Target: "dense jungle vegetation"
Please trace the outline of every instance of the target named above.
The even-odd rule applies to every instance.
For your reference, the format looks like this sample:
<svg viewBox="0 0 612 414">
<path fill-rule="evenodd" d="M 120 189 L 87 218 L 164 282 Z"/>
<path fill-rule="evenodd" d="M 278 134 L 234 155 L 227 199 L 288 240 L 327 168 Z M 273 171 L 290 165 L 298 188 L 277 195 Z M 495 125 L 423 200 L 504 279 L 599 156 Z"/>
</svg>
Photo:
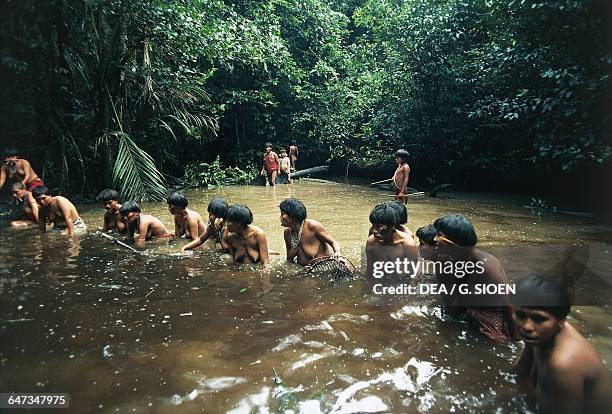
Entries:
<svg viewBox="0 0 612 414">
<path fill-rule="evenodd" d="M 117 185 L 126 197 L 161 197 L 168 185 L 202 162 L 241 168 L 233 173 L 244 178 L 259 160 L 264 141 L 286 146 L 293 140 L 300 146 L 302 167 L 329 162 L 335 168 L 376 176 L 392 167 L 392 153 L 401 146 L 411 151 L 414 183 L 425 185 L 448 182 L 464 188 L 509 191 L 578 187 L 577 194 L 609 192 L 605 185 L 611 166 L 610 2 L 567 0 L 99 0 L 3 1 L 1 20 L 2 142 L 19 147 L 50 186 L 64 193 L 89 195 L 106 186 Z"/>
</svg>

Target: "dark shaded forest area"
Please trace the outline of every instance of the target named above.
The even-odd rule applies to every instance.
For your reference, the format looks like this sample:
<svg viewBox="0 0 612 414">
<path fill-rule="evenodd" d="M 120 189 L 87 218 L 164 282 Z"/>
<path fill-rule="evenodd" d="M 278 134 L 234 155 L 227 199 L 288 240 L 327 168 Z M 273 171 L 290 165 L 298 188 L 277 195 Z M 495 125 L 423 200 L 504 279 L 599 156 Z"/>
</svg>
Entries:
<svg viewBox="0 0 612 414">
<path fill-rule="evenodd" d="M 16 145 L 48 184 L 59 192 L 87 197 L 104 187 L 117 186 L 126 198 L 159 198 L 168 186 L 188 175 L 192 184 L 210 184 L 218 170 L 245 182 L 256 172 L 264 141 L 286 146 L 294 140 L 300 148 L 303 167 L 329 162 L 334 170 L 377 177 L 389 175 L 394 151 L 401 146 L 410 151 L 415 186 L 452 183 L 458 188 L 566 196 L 596 207 L 609 197 L 611 163 L 610 6 L 609 1 L 547 0 L 349 0 L 167 1 L 143 0 L 71 1 L 67 0 L 31 1 L 4 0 L 0 17 L 2 97 L 1 125 L 4 145 Z"/>
</svg>

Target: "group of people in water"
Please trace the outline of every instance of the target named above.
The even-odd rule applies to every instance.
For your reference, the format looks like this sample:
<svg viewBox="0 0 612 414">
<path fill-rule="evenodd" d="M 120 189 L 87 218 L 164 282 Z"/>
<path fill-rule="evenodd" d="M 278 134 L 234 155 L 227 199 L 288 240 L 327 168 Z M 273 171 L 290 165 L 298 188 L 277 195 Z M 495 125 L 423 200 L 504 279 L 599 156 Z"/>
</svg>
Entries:
<svg viewBox="0 0 612 414">
<path fill-rule="evenodd" d="M 496 295 L 479 297 L 477 305 L 460 292 L 441 294 L 444 307 L 448 312 L 465 319 L 487 337 L 497 343 L 505 343 L 521 339 L 526 345 L 512 368 L 520 377 L 532 381 L 540 409 L 544 412 L 610 412 L 610 383 L 608 371 L 594 348 L 567 320 L 571 304 L 569 293 L 557 281 L 540 274 L 530 274 L 517 281 L 514 295 Z M 508 279 L 500 261 L 492 255 L 476 247 L 478 239 L 471 221 L 462 214 L 448 214 L 413 232 L 408 228 L 407 189 L 409 171 L 406 151 L 400 149 L 396 155 L 397 169 L 393 178 L 396 200 L 380 203 L 373 208 L 369 216 L 371 225 L 365 248 L 366 262 L 366 279 L 371 279 L 376 263 L 394 263 L 397 259 L 481 263 L 482 268 L 476 277 L 461 277 L 442 270 L 433 275 L 438 283 L 448 286 L 447 292 L 451 292 L 454 284 L 507 284 Z M 102 231 L 125 237 L 140 246 L 153 239 L 183 237 L 191 241 L 179 248 L 181 253 L 194 249 L 211 240 L 238 263 L 261 264 L 266 272 L 270 267 L 268 243 L 264 231 L 253 223 L 253 215 L 248 206 L 240 204 L 229 205 L 223 198 L 215 197 L 208 203 L 206 220 L 197 212 L 189 208 L 188 199 L 180 192 L 173 193 L 166 200 L 174 221 L 174 233 L 170 232 L 161 220 L 143 212 L 137 202 L 127 201 L 121 204 L 117 190 L 105 189 L 96 198 L 105 208 Z M 0 186 L 4 185 L 8 177 L 17 177 L 10 187 L 15 204 L 21 207 L 21 216 L 13 219 L 13 227 L 37 223 L 43 233 L 51 223 L 53 230 L 70 236 L 86 228 L 74 205 L 63 196 L 52 196 L 26 160 L 19 158 L 13 149 L 5 154 Z M 298 199 L 288 198 L 279 203 L 280 223 L 284 228 L 285 259 L 306 267 L 316 259 L 328 256 L 343 261 L 340 244 L 321 223 L 308 217 L 306 206 Z M 417 283 L 431 276 L 422 273 L 411 277 L 411 283 Z M 269 173 L 264 164 L 264 171 L 274 183 L 274 167 Z M 388 284 L 396 283 L 395 275 L 389 274 Z M 266 148 L 266 155 L 271 158 L 271 146 Z"/>
</svg>

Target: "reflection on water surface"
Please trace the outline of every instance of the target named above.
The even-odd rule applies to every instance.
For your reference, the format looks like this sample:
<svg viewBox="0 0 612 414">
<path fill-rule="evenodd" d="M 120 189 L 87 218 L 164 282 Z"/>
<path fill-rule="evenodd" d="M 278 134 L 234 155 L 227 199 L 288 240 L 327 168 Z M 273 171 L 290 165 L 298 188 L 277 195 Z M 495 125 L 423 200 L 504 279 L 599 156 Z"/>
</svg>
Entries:
<svg viewBox="0 0 612 414">
<path fill-rule="evenodd" d="M 260 268 L 236 265 L 208 245 L 188 256 L 174 256 L 182 240 L 172 244 L 162 241 L 149 243 L 147 255 L 136 255 L 93 234 L 72 239 L 52 234 L 39 235 L 35 229 L 19 230 L 3 229 L 1 238 L 1 334 L 2 391 L 71 393 L 71 412 L 238 412 L 419 412 L 520 412 L 534 408 L 524 395 L 517 396 L 513 378 L 507 371 L 520 346 L 494 346 L 459 322 L 444 321 L 434 300 L 383 306 L 363 299 L 359 279 L 336 282 L 294 276 L 300 269 L 280 256 L 272 257 L 272 291 L 262 296 L 259 288 Z M 304 182 L 276 188 L 234 187 L 211 191 L 189 190 L 190 208 L 204 213 L 209 199 L 220 194 L 230 202 L 250 205 L 257 224 L 268 234 L 270 249 L 285 252 L 277 204 L 292 195 L 305 202 L 310 217 L 322 222 L 342 245 L 344 254 L 358 266 L 369 226 L 368 215 L 374 204 L 391 199 L 380 191 L 358 186 Z M 593 242 L 610 244 L 610 229 L 564 216 L 537 216 L 528 210 L 503 203 L 466 202 L 444 199 L 415 198 L 409 201 L 410 228 L 414 230 L 449 212 L 463 212 L 473 220 L 483 246 L 502 243 L 518 246 L 546 243 L 587 244 Z M 610 311 L 606 308 L 584 307 L 574 309 L 572 321 L 594 344 L 605 361 L 612 359 Z M 90 205 L 78 208 L 90 229 L 101 226 L 102 208 Z M 172 220 L 165 203 L 144 204 L 144 211 L 156 215 L 172 229 Z"/>
</svg>

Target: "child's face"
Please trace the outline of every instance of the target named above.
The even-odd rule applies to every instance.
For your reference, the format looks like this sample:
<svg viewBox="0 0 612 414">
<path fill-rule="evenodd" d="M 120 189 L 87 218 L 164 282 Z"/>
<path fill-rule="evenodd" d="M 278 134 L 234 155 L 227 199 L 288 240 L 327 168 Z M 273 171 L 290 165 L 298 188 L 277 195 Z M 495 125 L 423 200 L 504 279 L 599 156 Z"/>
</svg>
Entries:
<svg viewBox="0 0 612 414">
<path fill-rule="evenodd" d="M 117 210 L 117 206 L 118 204 L 117 200 L 108 200 L 103 202 L 103 205 L 106 211 L 111 212 L 113 212 Z"/>
<path fill-rule="evenodd" d="M 210 212 L 208 214 L 209 221 L 214 222 L 217 218 L 214 213 Z"/>
<path fill-rule="evenodd" d="M 51 196 L 47 195 L 42 195 L 40 196 L 35 198 L 36 201 L 39 205 L 44 206 L 45 206 L 51 202 L 52 198 Z"/>
<path fill-rule="evenodd" d="M 26 189 L 22 189 L 14 188 L 11 190 L 11 194 L 14 199 L 23 199 L 25 195 L 26 191 Z"/>
<path fill-rule="evenodd" d="M 512 317 L 515 325 L 518 329 L 521 339 L 528 344 L 537 346 L 547 343 L 557 334 L 564 321 L 559 319 L 546 310 L 526 307 L 516 307 L 513 311 Z"/>
<path fill-rule="evenodd" d="M 283 150 L 280 154 L 280 157 L 283 158 L 287 156 L 286 152 L 284 151 Z"/>
<path fill-rule="evenodd" d="M 403 158 L 402 158 L 398 156 L 396 156 L 395 159 L 396 164 L 400 165 L 404 162 Z"/>
<path fill-rule="evenodd" d="M 395 227 L 383 224 L 372 224 L 372 235 L 379 241 L 387 241 L 392 238 Z"/>
<path fill-rule="evenodd" d="M 168 204 L 168 208 L 171 214 L 175 215 L 181 213 L 183 209 L 177 206 L 170 204 Z"/>
<path fill-rule="evenodd" d="M 266 146 L 265 149 L 265 153 L 268 153 L 272 151 L 272 147 L 268 146 Z"/>
<path fill-rule="evenodd" d="M 128 222 L 129 223 L 135 222 L 139 216 L 139 213 L 137 212 L 128 212 L 127 214 L 123 215 L 124 221 Z"/>
</svg>

